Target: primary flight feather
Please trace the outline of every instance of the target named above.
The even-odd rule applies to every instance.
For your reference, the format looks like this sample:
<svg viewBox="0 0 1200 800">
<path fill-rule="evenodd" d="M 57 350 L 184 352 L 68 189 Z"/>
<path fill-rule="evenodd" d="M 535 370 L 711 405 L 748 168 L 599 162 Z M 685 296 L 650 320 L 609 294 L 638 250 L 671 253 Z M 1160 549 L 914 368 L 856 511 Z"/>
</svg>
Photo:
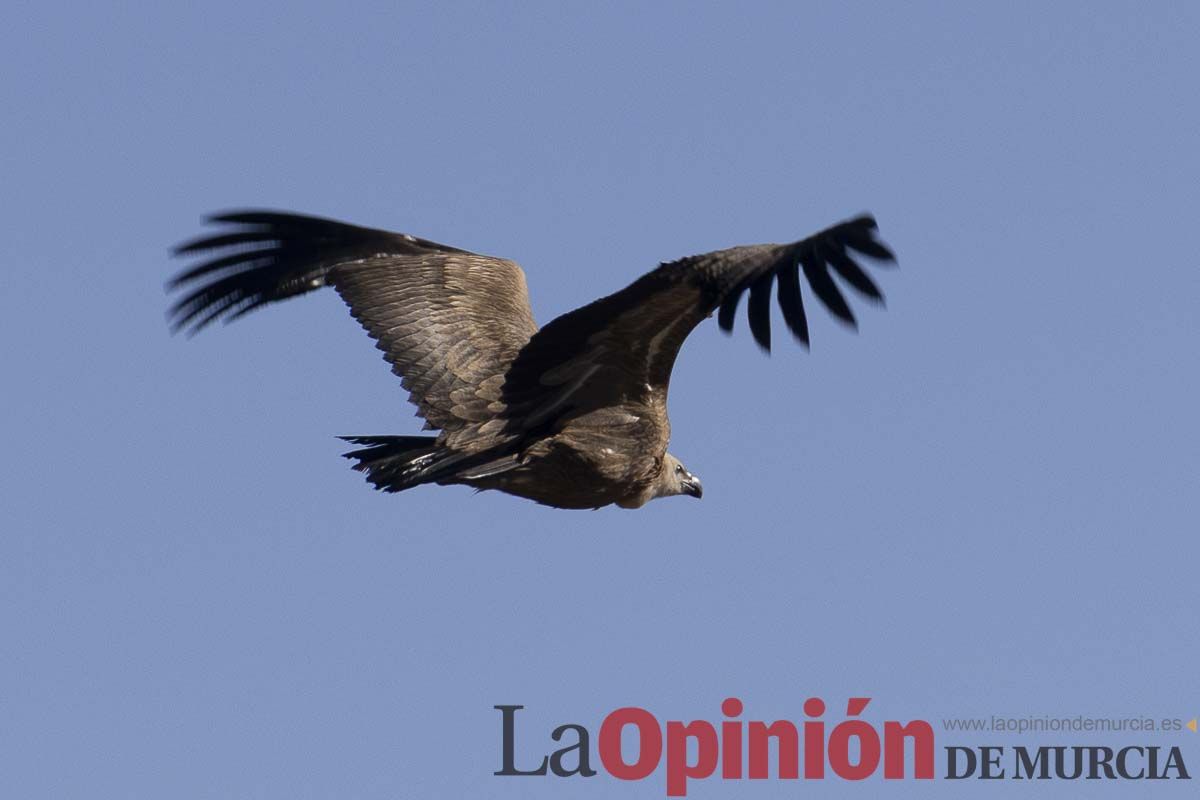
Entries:
<svg viewBox="0 0 1200 800">
<path fill-rule="evenodd" d="M 640 507 L 653 498 L 683 494 L 701 497 L 701 482 L 666 450 L 671 432 L 666 405 L 670 374 L 682 342 L 699 323 L 716 312 L 721 329 L 731 332 L 741 296 L 747 292 L 750 332 L 761 347 L 770 350 L 770 292 L 774 283 L 786 327 L 807 347 L 809 335 L 799 276 L 834 315 L 853 327 L 855 318 L 831 272 L 869 300 L 882 301 L 880 290 L 855 258 L 865 256 L 886 264 L 896 259 L 876 237 L 877 224 L 869 214 L 850 219 L 794 243 L 741 246 L 665 263 L 618 292 L 556 318 L 539 330 L 532 317 L 523 270 L 510 260 L 477 254 L 407 235 L 303 215 L 258 210 L 223 213 L 210 217 L 223 231 L 177 246 L 175 254 L 206 259 L 173 278 L 168 289 L 183 293 L 169 311 L 173 329 L 196 332 L 217 319 L 229 321 L 269 303 L 332 285 L 375 342 L 436 436 L 343 437 L 360 448 L 346 454 L 377 488 L 394 493 L 426 482 L 495 489 L 559 508 Z"/>
</svg>

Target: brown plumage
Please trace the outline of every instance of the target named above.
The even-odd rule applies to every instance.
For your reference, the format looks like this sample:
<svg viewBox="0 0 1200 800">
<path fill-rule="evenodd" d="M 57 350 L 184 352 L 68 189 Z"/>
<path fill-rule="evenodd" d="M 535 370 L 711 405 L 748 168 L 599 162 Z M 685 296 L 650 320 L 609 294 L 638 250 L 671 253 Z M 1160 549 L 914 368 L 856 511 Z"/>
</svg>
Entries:
<svg viewBox="0 0 1200 800">
<path fill-rule="evenodd" d="M 699 323 L 717 311 L 720 328 L 731 331 L 740 296 L 749 290 L 748 316 L 753 337 L 767 351 L 770 347 L 770 289 L 778 280 L 778 300 L 787 328 L 807 347 L 809 330 L 800 290 L 800 272 L 818 299 L 836 316 L 853 327 L 855 320 L 829 269 L 870 300 L 882 301 L 878 288 L 851 255 L 856 253 L 891 263 L 895 256 L 875 238 L 876 223 L 869 215 L 848 220 L 798 242 L 738 247 L 665 263 L 618 292 L 555 319 L 539 331 L 530 310 L 524 274 L 516 263 L 405 235 L 306 216 L 266 211 L 243 211 L 212 216 L 226 230 L 177 247 L 176 254 L 215 256 L 178 275 L 168 288 L 187 292 L 171 309 L 172 328 L 196 332 L 217 318 L 229 321 L 268 303 L 332 285 L 374 340 L 436 436 L 344 437 L 361 448 L 346 454 L 377 488 L 394 493 L 423 483 L 458 484 L 507 492 L 560 508 L 637 507 L 658 496 L 701 495 L 701 482 L 666 450 L 671 432 L 666 408 L 670 374 L 682 342 Z"/>
</svg>

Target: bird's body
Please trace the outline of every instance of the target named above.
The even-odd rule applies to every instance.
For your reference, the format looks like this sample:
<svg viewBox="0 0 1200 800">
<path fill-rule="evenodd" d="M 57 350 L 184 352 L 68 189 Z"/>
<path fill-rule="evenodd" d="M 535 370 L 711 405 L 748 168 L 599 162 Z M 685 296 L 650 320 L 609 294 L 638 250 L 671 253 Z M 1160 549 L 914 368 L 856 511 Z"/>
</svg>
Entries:
<svg viewBox="0 0 1200 800">
<path fill-rule="evenodd" d="M 481 489 L 493 488 L 562 508 L 597 508 L 610 504 L 631 508 L 639 507 L 649 500 L 663 470 L 670 427 L 658 424 L 650 411 L 632 403 L 620 410 L 603 409 L 570 419 L 559 431 L 534 443 L 523 455 L 527 465 L 469 484 Z"/>
<path fill-rule="evenodd" d="M 809 333 L 798 284 L 801 270 L 818 298 L 837 316 L 852 325 L 855 320 L 828 271 L 832 269 L 863 295 L 879 301 L 880 291 L 848 254 L 848 248 L 884 261 L 894 258 L 874 237 L 874 219 L 860 216 L 793 244 L 736 247 L 661 265 L 621 291 L 561 316 L 539 330 L 530 311 L 524 274 L 514 262 L 469 252 L 406 235 L 292 214 L 251 210 L 213 217 L 236 228 L 180 246 L 177 253 L 224 253 L 180 274 L 171 286 L 200 284 L 173 306 L 174 325 L 195 331 L 218 317 L 228 321 L 265 304 L 330 285 L 335 288 L 390 362 L 435 436 L 345 437 L 362 448 L 346 454 L 377 488 L 397 492 L 423 483 L 458 484 L 506 492 L 559 508 L 639 507 L 655 497 L 701 493 L 700 483 L 666 448 L 671 435 L 666 403 L 671 370 L 683 340 L 699 322 L 718 311 L 722 329 L 731 329 L 739 296 L 748 290 L 751 330 L 761 346 L 770 349 L 769 290 L 777 279 L 779 303 L 790 331 L 806 345 Z"/>
</svg>

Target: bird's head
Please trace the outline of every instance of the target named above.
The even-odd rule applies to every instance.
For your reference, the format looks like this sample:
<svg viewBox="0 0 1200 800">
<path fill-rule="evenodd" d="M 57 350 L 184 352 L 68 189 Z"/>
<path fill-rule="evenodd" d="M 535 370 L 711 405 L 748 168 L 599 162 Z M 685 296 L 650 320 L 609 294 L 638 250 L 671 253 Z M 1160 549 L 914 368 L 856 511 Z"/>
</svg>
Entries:
<svg viewBox="0 0 1200 800">
<path fill-rule="evenodd" d="M 663 469 L 659 479 L 659 490 L 655 496 L 689 495 L 698 499 L 702 497 L 702 484 L 699 478 L 688 471 L 680 461 L 670 453 L 666 453 L 664 458 Z"/>
</svg>

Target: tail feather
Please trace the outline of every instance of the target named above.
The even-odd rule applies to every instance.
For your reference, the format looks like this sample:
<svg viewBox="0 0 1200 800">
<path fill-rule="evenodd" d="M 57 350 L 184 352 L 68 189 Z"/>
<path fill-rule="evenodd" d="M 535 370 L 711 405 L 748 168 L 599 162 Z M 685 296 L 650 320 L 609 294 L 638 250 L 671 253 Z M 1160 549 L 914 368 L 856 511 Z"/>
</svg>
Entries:
<svg viewBox="0 0 1200 800">
<path fill-rule="evenodd" d="M 435 436 L 348 436 L 340 439 L 364 447 L 342 455 L 357 461 L 353 468 L 366 474 L 367 479 L 378 489 L 389 492 L 397 492 L 425 483 L 457 482 L 462 479 L 473 480 L 493 477 L 518 467 L 521 462 L 516 453 L 505 447 L 474 453 L 453 450 L 439 445 Z"/>
<path fill-rule="evenodd" d="M 352 469 L 365 473 L 367 480 L 380 490 L 388 492 L 398 492 L 429 481 L 425 470 L 437 460 L 440 452 L 434 436 L 348 436 L 340 439 L 364 447 L 342 454 L 346 458 L 357 460 Z"/>
</svg>

